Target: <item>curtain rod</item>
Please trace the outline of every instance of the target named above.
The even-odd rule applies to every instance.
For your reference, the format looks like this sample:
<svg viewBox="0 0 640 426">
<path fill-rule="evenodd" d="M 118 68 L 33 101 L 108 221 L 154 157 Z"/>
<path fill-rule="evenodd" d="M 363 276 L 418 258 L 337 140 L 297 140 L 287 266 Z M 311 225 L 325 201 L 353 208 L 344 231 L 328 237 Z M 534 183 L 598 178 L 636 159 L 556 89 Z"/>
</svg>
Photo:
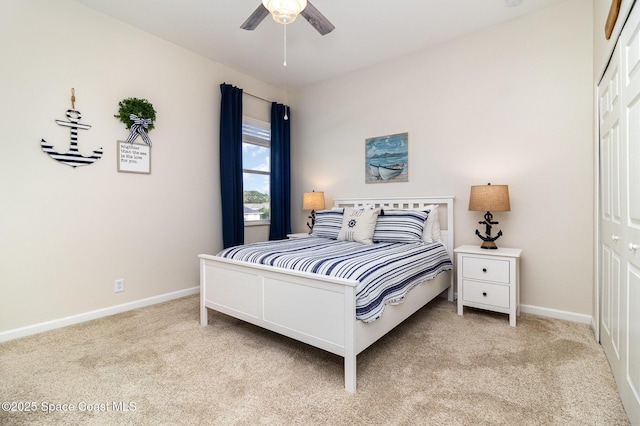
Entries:
<svg viewBox="0 0 640 426">
<path fill-rule="evenodd" d="M 257 99 L 260 100 L 264 101 L 268 103 L 272 103 L 272 101 L 270 101 L 261 97 L 257 96 L 245 91 L 242 92 L 247 95 Z"/>
</svg>

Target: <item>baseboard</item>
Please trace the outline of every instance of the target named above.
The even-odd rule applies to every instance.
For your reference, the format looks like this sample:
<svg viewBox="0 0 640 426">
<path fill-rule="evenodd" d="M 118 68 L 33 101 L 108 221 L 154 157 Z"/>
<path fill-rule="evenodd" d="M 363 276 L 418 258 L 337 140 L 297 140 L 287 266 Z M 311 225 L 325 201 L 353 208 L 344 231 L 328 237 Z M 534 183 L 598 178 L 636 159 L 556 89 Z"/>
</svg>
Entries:
<svg viewBox="0 0 640 426">
<path fill-rule="evenodd" d="M 529 305 L 520 304 L 520 312 L 530 314 L 575 322 L 590 325 L 595 330 L 594 318 L 589 315 L 579 314 L 571 312 L 552 309 Z M 454 298 L 457 302 L 457 291 Z"/>
<path fill-rule="evenodd" d="M 114 306 L 67 317 L 6 331 L 0 333 L 0 342 L 3 342 L 55 329 L 88 321 L 120 313 L 188 296 L 200 293 L 200 286 L 194 287 L 130 302 Z"/>
<path fill-rule="evenodd" d="M 16 329 L 0 332 L 0 343 L 11 340 L 59 328 L 92 320 L 171 300 L 196 294 L 200 292 L 200 286 L 190 288 L 186 289 L 151 297 L 114 306 L 37 324 Z M 530 305 L 520 305 L 520 311 L 524 313 L 565 320 L 594 326 L 593 317 L 589 315 L 579 314 L 571 312 L 539 307 Z"/>
<path fill-rule="evenodd" d="M 529 305 L 520 304 L 520 311 L 524 313 L 564 320 L 585 324 L 592 326 L 593 322 L 592 316 L 565 311 Z"/>
</svg>

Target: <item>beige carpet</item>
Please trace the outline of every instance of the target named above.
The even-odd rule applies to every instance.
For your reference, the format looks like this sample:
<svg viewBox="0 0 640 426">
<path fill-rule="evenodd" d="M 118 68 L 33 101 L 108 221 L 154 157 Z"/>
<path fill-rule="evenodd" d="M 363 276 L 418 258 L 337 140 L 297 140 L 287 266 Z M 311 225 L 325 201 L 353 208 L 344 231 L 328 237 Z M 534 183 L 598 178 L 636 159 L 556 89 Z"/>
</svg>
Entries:
<svg viewBox="0 0 640 426">
<path fill-rule="evenodd" d="M 0 400 L 14 403 L 14 408 L 35 408 L 35 412 L 0 411 L 1 425 L 42 424 L 132 424 L 293 425 L 628 425 L 606 358 L 588 326 L 522 314 L 516 328 L 508 327 L 507 316 L 467 309 L 464 317 L 457 316 L 454 304 L 442 299 L 431 303 L 358 357 L 358 393 L 351 394 L 344 392 L 342 358 L 216 313 L 210 313 L 210 326 L 199 326 L 198 297 L 194 296 L 1 344 L 0 349 Z M 72 404 L 75 411 L 45 412 L 44 407 L 60 410 L 68 407 L 49 404 Z"/>
</svg>

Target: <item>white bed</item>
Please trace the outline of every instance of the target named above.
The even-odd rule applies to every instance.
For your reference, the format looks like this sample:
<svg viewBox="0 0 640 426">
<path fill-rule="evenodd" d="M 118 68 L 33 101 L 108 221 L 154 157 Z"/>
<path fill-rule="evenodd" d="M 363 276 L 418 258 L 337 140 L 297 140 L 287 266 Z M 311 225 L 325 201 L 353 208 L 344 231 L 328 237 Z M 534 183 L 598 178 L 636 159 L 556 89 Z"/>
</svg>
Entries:
<svg viewBox="0 0 640 426">
<path fill-rule="evenodd" d="M 446 271 L 412 289 L 402 303 L 387 306 L 382 316 L 369 324 L 355 319 L 355 296 L 356 281 L 238 261 L 211 255 L 200 254 L 201 314 L 200 319 L 202 327 L 208 325 L 208 308 L 259 326 L 344 357 L 345 389 L 350 392 L 356 392 L 356 357 L 361 352 L 437 296 L 447 290 L 448 301 L 453 301 L 453 271 Z M 338 199 L 334 201 L 334 207 L 361 207 L 368 206 L 423 210 L 427 205 L 438 204 L 442 241 L 453 261 L 454 228 L 453 223 L 453 196 L 442 197 L 351 199 Z"/>
</svg>

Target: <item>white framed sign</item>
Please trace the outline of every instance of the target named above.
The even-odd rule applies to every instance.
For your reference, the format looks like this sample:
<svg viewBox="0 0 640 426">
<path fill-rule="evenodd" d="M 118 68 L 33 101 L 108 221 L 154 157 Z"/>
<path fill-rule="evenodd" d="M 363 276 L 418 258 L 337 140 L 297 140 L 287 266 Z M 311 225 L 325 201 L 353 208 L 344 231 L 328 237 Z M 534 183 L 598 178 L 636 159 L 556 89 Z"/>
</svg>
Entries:
<svg viewBox="0 0 640 426">
<path fill-rule="evenodd" d="M 150 165 L 151 157 L 150 155 L 151 151 L 149 146 L 145 144 L 131 143 L 124 141 L 118 141 L 118 172 L 140 173 L 147 174 L 151 173 Z"/>
</svg>

